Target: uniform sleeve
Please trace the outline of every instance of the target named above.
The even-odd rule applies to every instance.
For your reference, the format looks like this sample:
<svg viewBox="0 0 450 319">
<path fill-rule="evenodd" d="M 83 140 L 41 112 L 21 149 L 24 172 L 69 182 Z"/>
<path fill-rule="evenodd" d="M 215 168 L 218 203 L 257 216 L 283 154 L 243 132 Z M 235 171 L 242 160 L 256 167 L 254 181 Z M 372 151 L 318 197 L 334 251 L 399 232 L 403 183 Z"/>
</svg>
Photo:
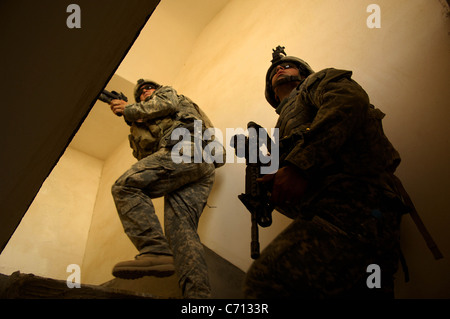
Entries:
<svg viewBox="0 0 450 319">
<path fill-rule="evenodd" d="M 173 88 L 169 87 L 164 87 L 155 91 L 151 98 L 145 101 L 133 104 L 127 105 L 124 111 L 124 117 L 126 121 L 133 122 L 140 120 L 146 121 L 163 117 L 166 117 L 175 113 L 179 110 L 178 101 L 178 97 L 177 93 Z"/>
<path fill-rule="evenodd" d="M 304 133 L 304 139 L 292 149 L 286 158 L 286 161 L 298 167 L 308 176 L 313 176 L 319 171 L 325 169 L 334 164 L 336 155 L 339 154 L 340 149 L 364 121 L 369 103 L 369 99 L 365 91 L 354 81 L 347 75 L 324 83 L 320 82 L 316 84 L 309 94 L 309 99 L 315 104 L 318 109 L 316 116 L 310 126 Z"/>
</svg>

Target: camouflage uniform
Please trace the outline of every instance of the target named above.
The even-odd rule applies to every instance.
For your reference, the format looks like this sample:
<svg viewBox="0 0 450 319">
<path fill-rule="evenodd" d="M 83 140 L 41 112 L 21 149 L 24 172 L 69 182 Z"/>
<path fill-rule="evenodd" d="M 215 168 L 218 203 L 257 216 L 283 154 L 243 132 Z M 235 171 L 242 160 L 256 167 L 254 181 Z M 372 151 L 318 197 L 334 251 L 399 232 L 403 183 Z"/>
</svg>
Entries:
<svg viewBox="0 0 450 319">
<path fill-rule="evenodd" d="M 188 98 L 180 95 L 171 87 L 164 86 L 157 89 L 148 100 L 126 106 L 123 117 L 131 127 L 130 144 L 133 149 L 133 154 L 139 161 L 120 177 L 112 187 L 112 193 L 124 230 L 141 254 L 150 253 L 160 255 L 172 255 L 184 297 L 191 298 L 206 298 L 210 296 L 210 288 L 203 248 L 197 233 L 198 223 L 214 182 L 215 164 L 206 162 L 198 163 L 174 163 L 171 157 L 170 143 L 172 131 L 178 127 L 191 127 L 194 120 L 202 120 L 204 128 L 212 126 L 205 114 Z M 165 236 L 158 219 L 151 199 L 164 196 L 164 216 Z"/>
<path fill-rule="evenodd" d="M 370 104 L 367 94 L 351 77 L 351 71 L 326 69 L 309 76 L 278 105 L 276 112 L 280 115 L 276 126 L 280 131 L 280 166 L 291 164 L 299 168 L 309 181 L 308 189 L 296 206 L 286 204 L 276 209 L 295 220 L 267 246 L 248 271 L 245 286 L 246 297 L 300 298 L 393 297 L 393 274 L 397 271 L 400 220 L 404 207 L 395 188 L 392 175 L 400 162 L 400 156 L 385 136 L 381 123 L 384 114 Z M 369 289 L 365 283 L 369 274 L 365 271 L 370 264 L 380 265 L 382 282 L 381 289 Z"/>
</svg>

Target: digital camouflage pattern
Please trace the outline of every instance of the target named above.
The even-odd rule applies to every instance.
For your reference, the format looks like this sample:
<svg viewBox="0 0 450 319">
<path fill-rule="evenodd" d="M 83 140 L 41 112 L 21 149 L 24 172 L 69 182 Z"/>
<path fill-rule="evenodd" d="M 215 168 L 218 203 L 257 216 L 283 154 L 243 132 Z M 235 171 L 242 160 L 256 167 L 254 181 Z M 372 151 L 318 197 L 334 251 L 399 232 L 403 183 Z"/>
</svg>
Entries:
<svg viewBox="0 0 450 319">
<path fill-rule="evenodd" d="M 171 137 L 172 131 L 179 127 L 187 127 L 191 130 L 194 120 L 202 120 L 203 130 L 213 127 L 212 123 L 204 112 L 190 99 L 184 95 L 178 94 L 176 90 L 169 86 L 162 86 L 154 92 L 152 96 L 145 101 L 127 105 L 124 111 L 124 117 L 127 123 L 131 126 L 129 138 L 130 142 L 130 146 L 133 150 L 133 155 L 139 160 L 155 152 L 160 148 L 169 147 L 173 144 Z M 224 163 L 216 163 L 217 168 Z"/>
<path fill-rule="evenodd" d="M 201 120 L 207 126 L 212 124 L 198 107 L 186 97 L 179 95 L 171 87 L 162 87 L 153 94 L 150 100 L 130 105 L 125 108 L 124 117 L 131 127 L 131 145 L 135 155 L 139 160 L 114 183 L 112 193 L 124 230 L 141 254 L 149 253 L 164 255 L 173 255 L 175 266 L 183 296 L 187 298 L 210 298 L 210 288 L 203 247 L 197 233 L 197 226 L 214 182 L 215 170 L 214 164 L 205 162 L 199 163 L 189 160 L 177 164 L 172 161 L 169 144 L 171 132 L 177 127 L 187 125 L 195 120 Z M 152 199 L 164 196 L 164 233 L 156 215 Z"/>
<path fill-rule="evenodd" d="M 300 168 L 309 181 L 309 187 L 297 205 L 285 205 L 276 209 L 295 220 L 262 252 L 260 258 L 254 262 L 247 274 L 245 286 L 246 296 L 254 298 L 263 297 L 283 298 L 296 297 L 312 298 L 379 297 L 393 297 L 393 276 L 397 269 L 399 250 L 399 226 L 404 207 L 392 180 L 392 175 L 400 162 L 399 155 L 384 134 L 381 123 L 384 114 L 370 104 L 367 94 L 351 77 L 352 72 L 333 69 L 326 69 L 308 76 L 275 110 L 280 115 L 276 126 L 280 131 L 280 166 L 291 164 Z M 368 289 L 365 281 L 368 276 L 366 269 L 369 264 L 379 264 L 382 272 L 382 289 Z"/>
</svg>

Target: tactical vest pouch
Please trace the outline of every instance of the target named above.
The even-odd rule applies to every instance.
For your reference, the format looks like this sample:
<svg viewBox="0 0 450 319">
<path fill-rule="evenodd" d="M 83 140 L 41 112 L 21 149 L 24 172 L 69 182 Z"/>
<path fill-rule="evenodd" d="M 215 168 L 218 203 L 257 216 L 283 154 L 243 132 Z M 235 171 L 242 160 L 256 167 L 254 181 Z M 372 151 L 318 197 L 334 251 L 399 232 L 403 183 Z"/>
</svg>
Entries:
<svg viewBox="0 0 450 319">
<path fill-rule="evenodd" d="M 133 156 L 139 160 L 148 156 L 152 154 L 158 150 L 160 141 L 161 138 L 168 129 L 172 127 L 173 123 L 173 119 L 170 117 L 165 117 L 167 118 L 157 119 L 145 122 L 133 122 L 131 125 L 129 138 L 130 146 L 133 150 Z"/>
<path fill-rule="evenodd" d="M 129 138 L 130 146 L 133 150 L 133 156 L 139 160 L 156 152 L 159 140 L 159 138 L 153 135 L 145 123 L 132 123 Z"/>
</svg>

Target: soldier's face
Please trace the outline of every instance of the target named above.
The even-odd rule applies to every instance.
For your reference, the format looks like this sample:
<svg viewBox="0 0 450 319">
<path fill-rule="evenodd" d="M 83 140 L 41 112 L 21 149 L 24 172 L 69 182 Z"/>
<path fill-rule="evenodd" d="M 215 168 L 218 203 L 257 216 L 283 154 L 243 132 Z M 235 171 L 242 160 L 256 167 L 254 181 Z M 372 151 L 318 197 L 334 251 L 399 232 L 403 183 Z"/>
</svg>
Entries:
<svg viewBox="0 0 450 319">
<path fill-rule="evenodd" d="M 154 93 L 156 89 L 151 85 L 144 85 L 139 89 L 140 95 L 140 100 L 143 101 L 144 101 Z"/>
<path fill-rule="evenodd" d="M 272 72 L 273 75 L 271 80 L 273 87 L 276 82 L 276 81 L 285 77 L 293 76 L 297 76 L 299 75 L 299 71 L 294 63 L 283 63 L 277 66 L 276 66 Z"/>
</svg>

